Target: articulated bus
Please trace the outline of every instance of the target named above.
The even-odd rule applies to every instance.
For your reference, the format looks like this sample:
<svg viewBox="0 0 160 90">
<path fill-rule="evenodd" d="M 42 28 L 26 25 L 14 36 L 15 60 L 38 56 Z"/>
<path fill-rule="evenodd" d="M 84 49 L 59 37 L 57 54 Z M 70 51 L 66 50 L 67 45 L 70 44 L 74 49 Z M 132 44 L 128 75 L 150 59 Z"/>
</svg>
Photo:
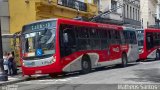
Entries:
<svg viewBox="0 0 160 90">
<path fill-rule="evenodd" d="M 157 29 L 149 28 L 144 30 L 140 29 L 142 30 L 137 30 L 138 45 L 139 47 L 139 58 L 140 60 L 151 59 L 160 59 L 160 49 L 159 51 L 160 45 L 160 29 Z"/>
<path fill-rule="evenodd" d="M 82 73 L 86 73 L 90 72 L 92 68 L 104 67 L 104 66 L 121 64 L 121 65 L 126 67 L 127 63 L 136 61 L 138 58 L 138 49 L 136 53 L 136 51 L 134 47 L 138 46 L 138 44 L 136 36 L 136 31 L 132 30 L 126 29 L 121 26 L 107 24 L 103 24 L 73 20 L 65 19 L 46 19 L 48 20 L 43 20 L 31 23 L 23 26 L 21 34 L 21 59 L 23 75 L 46 74 L 50 74 L 48 75 L 52 76 L 58 73 L 65 73 L 79 71 Z"/>
</svg>

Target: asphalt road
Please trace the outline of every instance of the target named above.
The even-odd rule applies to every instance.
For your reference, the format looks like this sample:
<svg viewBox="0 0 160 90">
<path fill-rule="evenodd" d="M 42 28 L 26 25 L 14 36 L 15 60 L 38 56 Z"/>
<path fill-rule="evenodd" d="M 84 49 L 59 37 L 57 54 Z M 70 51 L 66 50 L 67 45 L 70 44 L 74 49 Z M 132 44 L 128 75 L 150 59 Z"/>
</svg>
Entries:
<svg viewBox="0 0 160 90">
<path fill-rule="evenodd" d="M 78 73 L 74 73 L 67 75 L 63 76 L 59 76 L 53 79 L 48 76 L 47 76 L 43 78 L 33 80 L 29 80 L 24 82 L 22 82 L 5 87 L 2 88 L 12 88 L 15 90 L 87 90 L 85 89 L 90 90 L 160 90 L 160 61 L 149 61 L 147 62 L 140 62 L 129 64 L 129 66 L 124 68 L 116 67 L 107 67 L 103 69 L 96 70 L 92 70 L 92 72 L 84 75 L 82 75 Z"/>
</svg>

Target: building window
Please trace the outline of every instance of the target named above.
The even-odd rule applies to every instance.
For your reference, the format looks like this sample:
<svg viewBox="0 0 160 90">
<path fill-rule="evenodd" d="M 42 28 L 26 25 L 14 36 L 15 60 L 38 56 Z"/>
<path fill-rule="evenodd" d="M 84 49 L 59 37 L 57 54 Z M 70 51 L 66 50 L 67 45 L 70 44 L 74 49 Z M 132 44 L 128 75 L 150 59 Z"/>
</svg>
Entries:
<svg viewBox="0 0 160 90">
<path fill-rule="evenodd" d="M 135 20 L 135 9 L 133 7 L 133 20 Z"/>
<path fill-rule="evenodd" d="M 129 18 L 129 6 L 127 4 L 127 18 Z"/>
<path fill-rule="evenodd" d="M 135 14 L 136 12 L 135 16 L 135 20 L 137 20 L 137 15 L 138 17 L 137 13 L 137 9 L 135 9 Z"/>
<path fill-rule="evenodd" d="M 130 5 L 130 19 L 132 19 L 132 7 Z"/>
<path fill-rule="evenodd" d="M 140 19 L 139 16 L 140 18 L 140 14 L 138 9 L 138 20 L 137 21 L 141 20 Z"/>
<path fill-rule="evenodd" d="M 124 5 L 123 12 L 124 17 L 126 18 L 126 5 Z"/>
<path fill-rule="evenodd" d="M 117 8 L 116 10 L 117 6 L 117 1 L 111 0 L 111 9 L 115 12 L 117 12 Z"/>
</svg>

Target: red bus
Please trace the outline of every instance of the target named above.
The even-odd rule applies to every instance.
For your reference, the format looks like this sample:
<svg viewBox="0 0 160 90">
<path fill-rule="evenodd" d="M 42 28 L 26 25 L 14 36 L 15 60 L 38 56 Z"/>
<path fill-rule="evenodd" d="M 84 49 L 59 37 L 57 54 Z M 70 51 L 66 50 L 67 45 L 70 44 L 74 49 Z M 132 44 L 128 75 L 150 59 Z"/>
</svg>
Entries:
<svg viewBox="0 0 160 90">
<path fill-rule="evenodd" d="M 103 24 L 73 20 L 65 19 L 46 19 L 48 20 L 43 20 L 31 23 L 24 26 L 23 25 L 21 36 L 21 58 L 23 75 L 45 74 L 49 74 L 51 76 L 57 73 L 69 72 L 80 71 L 83 73 L 87 73 L 91 71 L 92 68 L 104 67 L 104 66 L 120 64 L 123 66 L 127 66 L 127 63 L 136 61 L 139 58 L 137 57 L 132 56 L 136 54 L 138 57 L 138 51 L 135 53 L 133 46 L 134 45 L 138 47 L 138 45 L 136 37 L 136 31 L 127 29 L 125 31 L 124 28 L 120 26 L 107 24 Z"/>
<path fill-rule="evenodd" d="M 160 59 L 160 49 L 159 51 L 160 45 L 160 29 L 147 28 L 149 29 L 141 30 L 137 30 L 138 33 L 137 34 L 139 49 L 139 59 L 143 60 L 148 59 Z"/>
</svg>

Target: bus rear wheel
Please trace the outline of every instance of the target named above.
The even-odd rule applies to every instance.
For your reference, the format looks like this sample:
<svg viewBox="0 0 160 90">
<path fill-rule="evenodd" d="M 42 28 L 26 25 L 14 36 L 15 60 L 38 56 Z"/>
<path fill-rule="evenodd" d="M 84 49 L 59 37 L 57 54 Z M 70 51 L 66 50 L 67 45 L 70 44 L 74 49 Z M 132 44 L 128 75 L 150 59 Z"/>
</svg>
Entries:
<svg viewBox="0 0 160 90">
<path fill-rule="evenodd" d="M 159 60 L 160 58 L 160 50 L 157 49 L 156 52 L 156 60 Z"/>
<path fill-rule="evenodd" d="M 128 64 L 128 59 L 126 54 L 122 54 L 122 67 L 126 67 Z"/>
<path fill-rule="evenodd" d="M 81 66 L 82 68 L 81 73 L 84 74 L 89 73 L 91 70 L 91 63 L 88 56 L 84 56 L 86 57 L 82 58 Z"/>
<path fill-rule="evenodd" d="M 59 75 L 55 73 L 51 73 L 48 75 L 52 78 L 54 78 L 58 76 Z"/>
</svg>

